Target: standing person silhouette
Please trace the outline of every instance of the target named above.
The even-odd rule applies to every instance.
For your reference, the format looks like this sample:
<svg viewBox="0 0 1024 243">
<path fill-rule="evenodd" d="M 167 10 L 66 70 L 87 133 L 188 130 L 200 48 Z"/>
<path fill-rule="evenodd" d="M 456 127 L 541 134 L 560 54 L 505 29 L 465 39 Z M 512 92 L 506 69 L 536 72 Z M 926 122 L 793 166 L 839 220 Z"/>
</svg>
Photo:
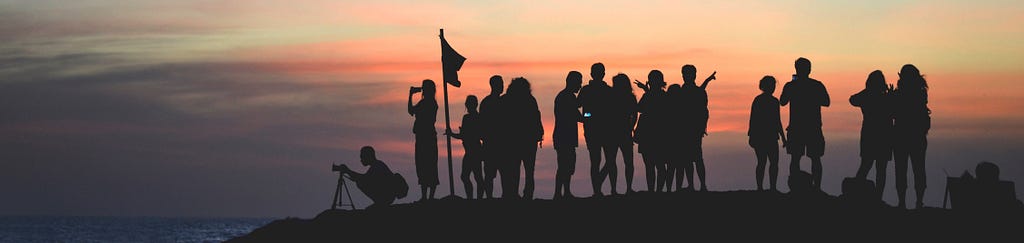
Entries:
<svg viewBox="0 0 1024 243">
<path fill-rule="evenodd" d="M 449 130 L 445 132 L 454 138 L 462 140 L 465 152 L 463 158 L 463 163 L 460 178 L 464 185 L 465 192 L 468 199 L 474 199 L 474 189 L 473 182 L 475 181 L 476 185 L 475 198 L 483 198 L 485 192 L 482 185 L 484 181 L 482 158 L 481 132 L 482 133 L 479 111 L 477 111 L 478 103 L 477 96 L 470 95 L 466 97 L 465 105 L 467 109 L 467 114 L 463 116 L 462 123 L 460 127 L 460 133 L 455 133 Z"/>
<path fill-rule="evenodd" d="M 757 160 L 756 170 L 757 190 L 762 191 L 766 161 L 768 163 L 769 185 L 771 191 L 777 192 L 777 184 L 779 153 L 779 146 L 778 141 L 780 137 L 783 142 L 783 147 L 787 142 L 782 127 L 780 113 L 780 104 L 778 99 L 773 96 L 777 82 L 773 76 L 764 76 L 759 83 L 759 87 L 762 93 L 754 98 L 751 107 L 748 131 L 748 144 L 754 149 Z"/>
<path fill-rule="evenodd" d="M 606 151 L 608 160 L 605 166 L 605 170 L 604 174 L 608 175 L 610 182 L 612 194 L 617 194 L 617 168 L 615 163 L 617 150 L 622 152 L 626 185 L 626 192 L 630 193 L 634 192 L 632 186 L 634 172 L 633 155 L 633 134 L 637 119 L 637 100 L 636 96 L 633 92 L 629 77 L 626 74 L 620 73 L 612 78 L 613 84 L 612 91 L 609 97 L 609 115 L 613 117 L 609 120 L 610 124 L 610 132 L 609 141 L 611 149 Z"/>
<path fill-rule="evenodd" d="M 408 99 L 408 113 L 415 118 L 413 131 L 415 135 L 415 162 L 419 185 L 421 186 L 421 201 L 433 199 L 436 187 L 439 183 L 438 176 L 438 156 L 437 133 L 435 129 L 435 125 L 438 106 L 436 99 L 436 88 L 435 83 L 431 80 L 427 79 L 422 82 L 422 87 L 411 87 Z M 413 95 L 418 92 L 422 92 L 420 101 L 413 105 L 412 99 Z"/>
<path fill-rule="evenodd" d="M 686 177 L 685 173 L 686 169 L 690 169 L 690 174 L 692 178 L 692 170 L 693 148 L 695 147 L 692 142 L 688 141 L 692 137 L 685 132 L 693 126 L 684 124 L 690 113 L 686 109 L 682 87 L 678 84 L 672 84 L 667 89 L 668 102 L 667 106 L 668 112 L 664 121 L 666 125 L 662 131 L 666 134 L 665 146 L 666 171 L 667 175 L 664 181 L 666 191 L 671 192 L 676 191 L 682 188 L 682 182 Z M 676 189 L 673 189 L 673 184 Z"/>
<path fill-rule="evenodd" d="M 681 96 L 684 108 L 683 134 L 682 132 L 684 146 L 683 151 L 683 164 L 690 189 L 696 189 L 693 182 L 693 172 L 695 167 L 697 176 L 701 183 L 700 191 L 707 191 L 705 165 L 702 156 L 702 142 L 703 138 L 707 133 L 707 124 L 709 116 L 708 103 L 708 97 L 705 88 L 710 81 L 715 79 L 715 72 L 708 77 L 701 86 L 697 86 L 695 82 L 696 76 L 696 68 L 692 65 L 688 64 L 680 68 L 684 83 L 681 87 Z"/>
<path fill-rule="evenodd" d="M 808 77 L 811 70 L 811 62 L 807 59 L 802 57 L 795 60 L 795 67 L 796 73 L 793 80 L 784 85 L 780 98 L 780 105 L 785 106 L 789 105 L 790 113 L 789 124 L 787 128 L 789 141 L 787 151 L 791 156 L 790 175 L 800 171 L 800 158 L 805 155 L 812 160 L 812 184 L 817 190 L 821 190 L 822 171 L 821 158 L 824 154 L 825 142 L 822 130 L 821 107 L 829 107 L 830 99 L 826 89 L 822 82 Z"/>
<path fill-rule="evenodd" d="M 591 66 L 591 72 L 590 74 L 592 78 L 586 86 L 582 87 L 578 99 L 584 113 L 584 135 L 591 163 L 590 173 L 594 196 L 604 196 L 601 190 L 604 176 L 601 170 L 601 162 L 602 150 L 606 150 L 611 149 L 608 140 L 608 124 L 611 117 L 607 114 L 608 106 L 608 101 L 611 91 L 611 87 L 607 85 L 603 79 L 605 75 L 605 66 L 601 63 L 596 63 Z"/>
<path fill-rule="evenodd" d="M 534 172 L 536 161 L 536 154 L 544 133 L 539 109 L 535 98 L 532 94 L 530 83 L 524 78 L 518 77 L 511 80 L 506 93 L 503 98 L 506 115 L 504 116 L 508 126 L 504 127 L 508 133 L 509 144 L 511 162 L 508 166 L 504 167 L 505 171 L 502 175 L 503 191 L 503 198 L 518 198 L 520 168 L 524 169 L 525 178 L 522 197 L 526 199 L 532 199 L 534 195 Z"/>
<path fill-rule="evenodd" d="M 931 121 L 930 115 L 931 111 L 928 107 L 928 86 L 926 81 L 914 65 L 906 64 L 901 69 L 897 83 L 898 89 L 895 90 L 895 115 L 894 126 L 896 138 L 894 150 L 895 160 L 896 184 L 898 195 L 898 207 L 906 208 L 905 200 L 907 187 L 907 173 L 908 159 L 912 162 L 916 197 L 916 208 L 921 209 L 923 205 L 923 198 L 926 187 L 926 177 L 925 162 L 927 146 L 927 134 L 930 129 Z"/>
<path fill-rule="evenodd" d="M 484 172 L 485 176 L 483 185 L 485 198 L 493 198 L 494 194 L 494 180 L 505 160 L 503 152 L 506 149 L 503 142 L 502 133 L 503 129 L 501 115 L 502 111 L 501 104 L 501 96 L 504 91 L 504 82 L 502 77 L 498 75 L 494 75 L 489 79 L 490 93 L 481 101 L 479 106 L 481 123 L 484 160 Z"/>
<path fill-rule="evenodd" d="M 555 188 L 554 199 L 573 198 L 570 188 L 571 176 L 575 173 L 576 157 L 576 149 L 578 146 L 578 123 L 583 122 L 583 117 L 579 110 L 580 105 L 576 95 L 581 88 L 582 82 L 582 74 L 577 71 L 570 71 L 566 77 L 565 88 L 558 93 L 554 101 L 554 106 L 555 124 L 552 139 L 557 155 L 557 169 L 555 181 Z"/>
<path fill-rule="evenodd" d="M 670 102 L 669 97 L 664 89 L 666 84 L 662 73 L 658 70 L 651 70 L 648 76 L 648 82 L 644 84 L 637 81 L 637 86 L 646 91 L 638 102 L 637 109 L 640 114 L 634 134 L 634 139 L 638 145 L 637 150 L 641 155 L 645 165 L 646 177 L 648 191 L 661 191 L 667 176 L 673 176 L 667 173 L 667 135 L 669 110 L 667 108 Z"/>
<path fill-rule="evenodd" d="M 875 165 L 875 181 L 876 189 L 879 199 L 882 195 L 886 179 L 887 162 L 891 159 L 893 154 L 892 145 L 893 113 L 891 108 L 892 102 L 890 90 L 887 86 L 883 73 L 878 69 L 869 74 L 864 89 L 850 97 L 849 101 L 853 106 L 861 108 L 863 119 L 861 131 L 860 150 L 861 162 L 856 177 L 860 179 L 865 179 L 872 166 Z"/>
</svg>

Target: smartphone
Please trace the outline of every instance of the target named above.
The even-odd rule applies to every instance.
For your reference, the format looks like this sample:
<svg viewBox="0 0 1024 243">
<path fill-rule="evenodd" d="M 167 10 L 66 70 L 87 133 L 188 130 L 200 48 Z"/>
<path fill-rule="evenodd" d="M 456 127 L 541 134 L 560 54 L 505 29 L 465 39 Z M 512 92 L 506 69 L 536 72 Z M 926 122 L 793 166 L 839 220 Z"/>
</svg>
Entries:
<svg viewBox="0 0 1024 243">
<path fill-rule="evenodd" d="M 589 112 L 586 112 L 582 115 L 586 118 L 588 118 L 592 116 L 593 115 Z"/>
<path fill-rule="evenodd" d="M 795 74 L 792 75 L 792 80 L 790 81 L 796 81 L 798 78 L 799 77 Z"/>
<path fill-rule="evenodd" d="M 411 87 L 410 90 L 413 93 L 417 93 L 422 91 L 422 87 Z"/>
</svg>

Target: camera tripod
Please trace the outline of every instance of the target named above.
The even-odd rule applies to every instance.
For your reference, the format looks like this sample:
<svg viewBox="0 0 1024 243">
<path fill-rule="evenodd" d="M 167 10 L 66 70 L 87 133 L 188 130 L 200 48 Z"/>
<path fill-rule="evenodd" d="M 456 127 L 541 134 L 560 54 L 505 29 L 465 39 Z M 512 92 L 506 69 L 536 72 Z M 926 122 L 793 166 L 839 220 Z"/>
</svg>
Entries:
<svg viewBox="0 0 1024 243">
<path fill-rule="evenodd" d="M 351 210 L 355 210 L 356 208 L 345 179 L 348 177 L 343 173 L 339 173 L 339 177 L 333 198 L 331 206 L 331 210 L 337 209 L 338 206 L 345 207 L 347 206 L 351 208 Z M 348 198 L 348 203 L 345 202 L 346 195 Z"/>
</svg>

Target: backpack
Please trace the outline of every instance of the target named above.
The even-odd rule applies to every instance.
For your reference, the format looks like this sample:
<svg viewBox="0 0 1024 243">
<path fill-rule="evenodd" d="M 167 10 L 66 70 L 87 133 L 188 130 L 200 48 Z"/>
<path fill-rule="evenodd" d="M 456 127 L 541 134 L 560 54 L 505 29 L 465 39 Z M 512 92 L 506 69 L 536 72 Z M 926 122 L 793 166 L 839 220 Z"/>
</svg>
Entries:
<svg viewBox="0 0 1024 243">
<path fill-rule="evenodd" d="M 409 189 L 409 186 L 405 178 L 398 173 L 394 173 L 392 177 L 392 182 L 395 190 L 395 194 L 396 198 L 400 199 L 406 197 L 408 193 Z"/>
</svg>

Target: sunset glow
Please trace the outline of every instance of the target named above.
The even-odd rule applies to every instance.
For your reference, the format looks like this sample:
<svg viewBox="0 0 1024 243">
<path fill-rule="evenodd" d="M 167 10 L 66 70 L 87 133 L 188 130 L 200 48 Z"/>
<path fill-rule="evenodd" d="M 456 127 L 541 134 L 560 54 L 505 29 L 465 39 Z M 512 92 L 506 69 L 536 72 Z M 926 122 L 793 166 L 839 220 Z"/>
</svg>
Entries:
<svg viewBox="0 0 1024 243">
<path fill-rule="evenodd" d="M 833 104 L 823 110 L 826 147 L 824 189 L 837 195 L 841 179 L 856 172 L 861 113 L 846 100 L 862 88 L 869 72 L 880 69 L 894 85 L 900 66 L 912 62 L 929 80 L 933 127 L 929 135 L 929 203 L 940 206 L 943 172 L 957 175 L 984 159 L 1001 165 L 1004 178 L 1024 182 L 1024 98 L 1024 5 L 1017 1 L 869 1 L 858 3 L 799 1 L 554 1 L 300 1 L 43 1 L 0 2 L 0 140 L 0 194 L 8 195 L 0 214 L 311 216 L 326 206 L 337 176 L 328 170 L 333 162 L 358 166 L 358 149 L 366 144 L 377 148 L 381 159 L 414 183 L 412 118 L 406 112 L 407 89 L 425 79 L 442 80 L 438 31 L 443 28 L 450 44 L 468 59 L 459 74 L 463 87 L 449 89 L 452 128 L 459 128 L 466 95 L 487 96 L 489 76 L 527 77 L 540 106 L 546 134 L 537 165 L 537 195 L 550 198 L 555 168 L 551 138 L 554 96 L 562 89 L 567 71 L 578 70 L 587 81 L 591 63 L 604 62 L 609 77 L 620 72 L 643 82 L 652 68 L 663 71 L 669 84 L 681 83 L 680 66 L 694 64 L 701 79 L 716 70 L 718 79 L 709 84 L 710 127 L 704 150 L 712 190 L 754 189 L 754 156 L 745 139 L 750 106 L 760 77 L 771 74 L 780 80 L 777 97 L 798 56 L 813 61 L 812 77 L 825 83 Z M 443 135 L 440 139 L 441 168 L 439 195 L 449 194 Z M 589 195 L 588 175 L 575 173 L 573 188 Z M 452 142 L 456 174 L 461 162 L 462 146 L 457 140 Z M 577 167 L 583 172 L 590 165 L 581 142 Z M 230 207 L 227 200 L 245 201 L 248 206 Z M 443 110 L 435 127 L 444 132 Z M 640 156 L 635 155 L 638 171 L 643 171 Z M 891 203 L 895 198 L 891 189 L 885 197 Z M 783 107 L 783 125 L 789 108 Z M 644 188 L 642 178 L 633 187 Z M 407 200 L 419 197 L 417 189 Z"/>
</svg>

